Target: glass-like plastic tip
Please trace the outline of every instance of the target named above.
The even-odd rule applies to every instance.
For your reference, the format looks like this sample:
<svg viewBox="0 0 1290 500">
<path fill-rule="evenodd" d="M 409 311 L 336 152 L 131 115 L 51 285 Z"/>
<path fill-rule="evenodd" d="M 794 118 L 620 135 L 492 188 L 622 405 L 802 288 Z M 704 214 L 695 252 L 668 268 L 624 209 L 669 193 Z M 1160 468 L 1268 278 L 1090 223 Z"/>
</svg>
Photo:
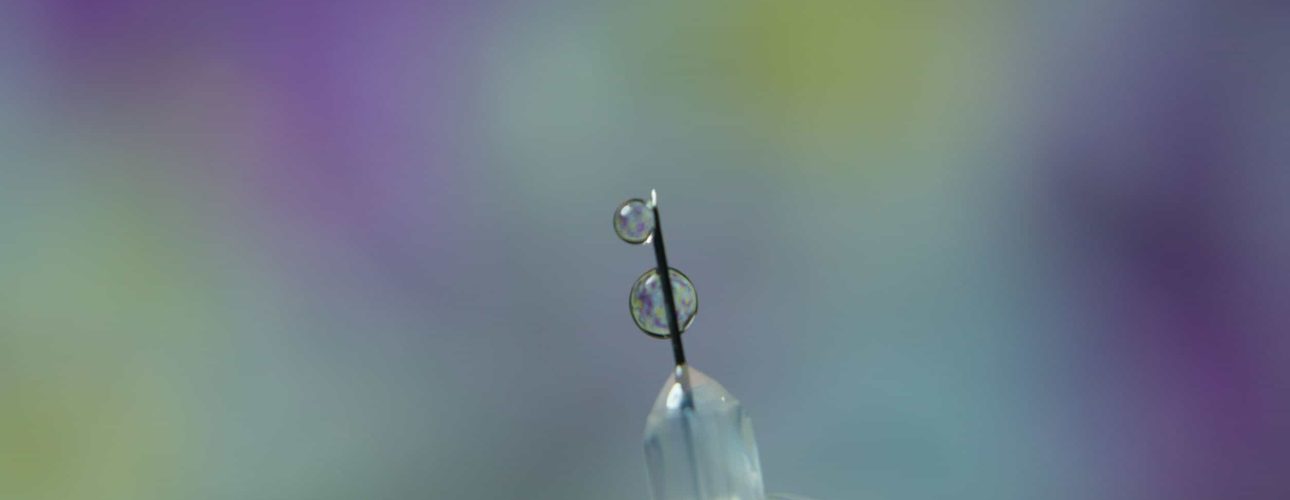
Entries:
<svg viewBox="0 0 1290 500">
<path fill-rule="evenodd" d="M 745 414 L 739 402 L 714 380 L 695 369 L 684 365 L 677 367 L 665 383 L 647 420 L 644 442 L 652 494 L 655 500 L 694 500 L 721 499 L 764 500 L 765 496 L 756 442 L 750 418 Z"/>
</svg>

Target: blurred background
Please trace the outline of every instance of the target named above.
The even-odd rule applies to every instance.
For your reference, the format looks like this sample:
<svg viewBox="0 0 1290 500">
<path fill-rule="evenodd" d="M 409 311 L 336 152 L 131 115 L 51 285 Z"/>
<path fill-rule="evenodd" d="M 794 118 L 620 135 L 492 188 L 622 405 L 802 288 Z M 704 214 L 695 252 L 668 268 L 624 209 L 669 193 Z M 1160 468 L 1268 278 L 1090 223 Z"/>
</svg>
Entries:
<svg viewBox="0 0 1290 500">
<path fill-rule="evenodd" d="M 695 280 L 703 308 L 686 337 L 690 360 L 740 398 L 756 423 L 767 487 L 823 499 L 1286 499 L 1290 493 L 1290 7 L 1284 2 L 962 2 L 730 1 L 330 2 L 325 6 L 246 1 L 6 1 L 0 16 L 0 499 L 647 499 L 641 441 L 645 416 L 669 370 L 669 347 L 638 332 L 625 309 L 628 289 L 653 256 L 616 239 L 609 221 L 618 202 L 659 189 L 672 264 Z"/>
</svg>

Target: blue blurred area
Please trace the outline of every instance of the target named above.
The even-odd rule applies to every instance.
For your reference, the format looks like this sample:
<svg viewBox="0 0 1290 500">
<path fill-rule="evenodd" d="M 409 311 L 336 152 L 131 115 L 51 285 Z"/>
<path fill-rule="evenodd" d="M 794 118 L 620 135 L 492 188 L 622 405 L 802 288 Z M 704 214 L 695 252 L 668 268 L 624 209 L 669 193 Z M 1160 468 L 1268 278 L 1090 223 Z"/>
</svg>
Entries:
<svg viewBox="0 0 1290 500">
<path fill-rule="evenodd" d="M 768 489 L 827 499 L 1149 499 L 1290 498 L 1290 196 L 1290 8 L 1274 2 L 901 3 L 897 2 L 338 2 L 322 8 L 245 2 L 57 1 L 0 5 L 0 385 L 0 499 L 646 498 L 641 438 L 646 413 L 670 367 L 668 346 L 637 332 L 624 306 L 631 281 L 653 262 L 649 250 L 620 243 L 609 226 L 615 205 L 658 188 L 672 264 L 692 278 L 704 305 L 686 337 L 690 361 L 738 396 L 755 421 Z"/>
</svg>

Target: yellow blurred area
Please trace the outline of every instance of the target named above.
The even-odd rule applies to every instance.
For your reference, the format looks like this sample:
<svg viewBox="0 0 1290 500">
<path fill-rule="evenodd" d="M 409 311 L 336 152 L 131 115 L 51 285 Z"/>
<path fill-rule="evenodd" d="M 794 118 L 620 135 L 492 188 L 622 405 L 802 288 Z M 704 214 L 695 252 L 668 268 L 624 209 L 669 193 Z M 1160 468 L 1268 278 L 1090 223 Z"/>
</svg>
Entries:
<svg viewBox="0 0 1290 500">
<path fill-rule="evenodd" d="M 75 373 L 26 374 L 23 378 L 9 380 L 3 394 L 5 403 L 0 412 L 0 497 L 32 500 L 74 498 L 121 499 L 168 498 L 165 486 L 178 484 L 181 420 L 163 398 L 165 389 L 155 386 L 159 381 L 135 370 L 100 367 L 102 374 L 81 368 Z"/>
<path fill-rule="evenodd" d="M 648 86 L 643 93 L 685 98 L 676 106 L 692 107 L 734 118 L 732 125 L 793 150 L 817 156 L 854 156 L 854 147 L 872 151 L 891 148 L 935 146 L 940 138 L 972 125 L 972 111 L 988 93 L 994 57 L 991 47 L 998 43 L 989 26 L 999 19 L 949 1 L 899 2 L 809 0 L 800 2 L 714 0 L 702 2 L 677 2 L 665 7 L 651 6 L 630 24 L 640 29 L 631 34 L 631 49 L 644 63 L 629 80 Z M 669 16 L 665 19 L 649 18 L 649 14 Z"/>
<path fill-rule="evenodd" d="M 118 180 L 124 168 L 75 188 L 52 187 L 23 223 L 29 228 L 5 248 L 7 258 L 0 266 L 6 292 L 0 295 L 0 464 L 0 498 L 36 500 L 74 498 L 121 499 L 174 498 L 183 460 L 191 458 L 191 446 L 199 443 L 184 411 L 194 375 L 192 342 L 212 323 L 200 297 L 203 284 L 182 254 L 189 245 L 172 235 L 174 210 L 147 193 L 139 179 Z"/>
</svg>

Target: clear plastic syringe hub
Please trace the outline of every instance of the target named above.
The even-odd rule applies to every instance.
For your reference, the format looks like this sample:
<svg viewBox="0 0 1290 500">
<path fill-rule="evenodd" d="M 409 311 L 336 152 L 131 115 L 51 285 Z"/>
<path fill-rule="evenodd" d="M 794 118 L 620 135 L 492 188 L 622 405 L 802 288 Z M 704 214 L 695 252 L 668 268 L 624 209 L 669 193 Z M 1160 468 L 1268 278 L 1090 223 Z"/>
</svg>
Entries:
<svg viewBox="0 0 1290 500">
<path fill-rule="evenodd" d="M 682 365 L 677 366 L 664 385 L 647 419 L 644 440 L 651 489 L 654 500 L 707 499 L 739 499 L 760 500 L 765 497 L 757 447 L 750 418 L 745 414 L 740 403 L 717 382 L 694 368 Z"/>
</svg>

